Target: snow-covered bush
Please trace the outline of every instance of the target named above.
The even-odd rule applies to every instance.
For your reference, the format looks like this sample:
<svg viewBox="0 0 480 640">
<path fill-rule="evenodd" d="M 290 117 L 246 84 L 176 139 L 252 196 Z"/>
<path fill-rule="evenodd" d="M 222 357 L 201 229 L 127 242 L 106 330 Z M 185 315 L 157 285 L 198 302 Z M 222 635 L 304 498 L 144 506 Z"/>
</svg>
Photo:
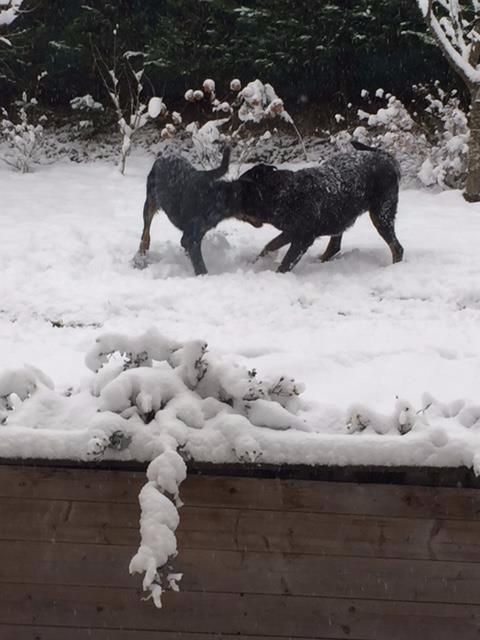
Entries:
<svg viewBox="0 0 480 640">
<path fill-rule="evenodd" d="M 368 430 L 381 435 L 398 432 L 402 435 L 406 434 L 414 428 L 417 422 L 422 419 L 422 412 L 416 412 L 409 401 L 397 398 L 393 414 L 389 415 L 381 414 L 363 405 L 354 405 L 347 411 L 347 430 L 350 434 Z"/>
<path fill-rule="evenodd" d="M 103 104 L 95 100 L 89 93 L 83 96 L 77 96 L 70 101 L 70 106 L 76 117 L 78 130 L 83 133 L 88 133 L 92 131 L 94 126 L 94 121 L 105 112 Z"/>
<path fill-rule="evenodd" d="M 54 388 L 53 382 L 40 370 L 30 365 L 26 365 L 21 369 L 17 369 L 7 370 L 0 374 L 0 424 L 5 424 L 8 416 L 8 412 L 13 411 L 25 400 L 31 396 L 39 387 L 43 386 L 50 389 Z"/>
<path fill-rule="evenodd" d="M 467 172 L 469 129 L 467 115 L 463 110 L 456 90 L 446 93 L 437 82 L 431 91 L 422 86 L 417 87 L 417 91 L 424 94 L 426 105 L 424 113 L 430 115 L 431 143 L 430 154 L 422 164 L 418 175 L 423 184 L 427 186 L 437 184 L 443 187 L 457 188 L 464 187 Z"/>
<path fill-rule="evenodd" d="M 154 328 L 134 338 L 118 334 L 105 334 L 97 338 L 95 345 L 86 355 L 86 365 L 98 374 L 92 390 L 100 399 L 100 410 L 118 413 L 127 419 L 136 414 L 146 423 L 154 419 L 159 411 L 174 409 L 175 416 L 184 415 L 180 419 L 192 427 L 202 427 L 202 400 L 214 399 L 223 405 L 223 409 L 232 408 L 238 414 L 249 418 L 253 424 L 275 428 L 287 428 L 301 424 L 295 415 L 299 408 L 298 398 L 304 390 L 303 385 L 284 375 L 270 381 L 259 380 L 255 371 L 209 359 L 206 341 L 196 340 L 181 344 L 164 337 Z"/>
<path fill-rule="evenodd" d="M 216 93 L 216 86 L 214 80 L 208 78 L 203 82 L 202 89 L 188 89 L 185 94 L 185 101 L 190 104 L 188 117 L 182 117 L 186 123 L 185 129 L 192 137 L 194 151 L 201 165 L 207 168 L 217 165 L 220 157 L 219 144 L 227 142 L 240 147 L 240 160 L 246 160 L 249 152 L 256 144 L 272 135 L 270 129 L 272 124 L 279 120 L 291 127 L 300 141 L 306 159 L 306 153 L 303 141 L 292 118 L 285 109 L 283 101 L 276 93 L 272 86 L 257 79 L 249 83 L 243 89 L 240 80 L 234 78 L 230 83 L 230 90 L 220 100 Z M 172 128 L 168 136 L 163 129 L 161 137 L 172 137 L 176 133 Z M 207 119 L 203 124 L 199 121 Z"/>
<path fill-rule="evenodd" d="M 465 185 L 464 198 L 469 202 L 480 202 L 480 39 L 479 18 L 480 3 L 476 0 L 417 0 L 418 6 L 429 28 L 435 42 L 440 48 L 452 68 L 463 82 L 470 95 L 470 107 L 469 111 L 470 131 L 467 142 L 468 146 L 465 151 L 460 140 L 447 140 L 450 144 L 447 152 L 449 156 L 458 152 L 467 155 L 465 171 Z M 458 175 L 461 169 L 456 162 L 452 168 L 452 161 L 441 156 L 440 161 L 443 166 L 438 170 L 432 162 L 432 167 L 427 167 L 424 173 L 425 179 L 445 181 L 442 170 L 453 170 L 454 175 Z"/>
<path fill-rule="evenodd" d="M 467 117 L 462 109 L 457 93 L 453 91 L 449 93 L 442 90 L 437 82 L 430 89 L 422 85 L 414 85 L 412 89 L 416 97 L 409 109 L 398 98 L 379 89 L 371 96 L 365 89 L 361 95 L 369 110 L 359 109 L 353 114 L 348 109 L 346 115 L 336 114 L 337 124 L 346 123 L 347 128 L 334 136 L 333 140 L 341 146 L 349 142 L 351 137 L 369 145 L 390 151 L 399 161 L 406 181 L 419 181 L 426 186 L 438 185 L 443 188 L 450 187 L 458 188 L 464 183 L 466 172 L 469 130 Z"/>
<path fill-rule="evenodd" d="M 27 95 L 23 92 L 22 99 L 15 103 L 17 108 L 15 116 L 10 116 L 6 110 L 2 108 L 1 113 L 3 117 L 0 121 L 0 137 L 7 143 L 7 150 L 2 159 L 16 170 L 25 173 L 30 172 L 34 164 L 39 161 L 42 146 L 44 130 L 43 126 L 47 119 L 44 114 L 37 117 L 33 113 L 38 104 L 35 98 L 28 99 Z"/>
<path fill-rule="evenodd" d="M 341 146 L 348 143 L 351 137 L 365 144 L 380 148 L 390 152 L 396 157 L 401 166 L 404 179 L 415 181 L 420 167 L 430 151 L 430 145 L 425 134 L 415 121 L 403 103 L 397 97 L 378 89 L 373 97 L 365 90 L 361 94 L 362 99 L 369 110 L 359 109 L 355 112 L 347 110 L 344 119 L 347 125 L 347 130 L 342 131 L 333 138 Z"/>
</svg>

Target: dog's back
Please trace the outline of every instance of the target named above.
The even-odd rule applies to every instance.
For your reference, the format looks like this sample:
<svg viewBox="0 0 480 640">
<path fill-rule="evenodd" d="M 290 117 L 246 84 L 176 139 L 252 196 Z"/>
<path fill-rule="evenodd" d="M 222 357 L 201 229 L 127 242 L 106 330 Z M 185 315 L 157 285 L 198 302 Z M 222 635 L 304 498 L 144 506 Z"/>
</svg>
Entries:
<svg viewBox="0 0 480 640">
<path fill-rule="evenodd" d="M 319 226 L 318 231 L 326 235 L 332 235 L 340 232 L 351 225 L 360 214 L 376 208 L 386 199 L 397 199 L 400 177 L 399 165 L 390 154 L 369 149 L 361 150 L 356 149 L 351 152 L 334 154 L 319 167 L 301 170 L 296 175 L 296 190 L 304 194 L 301 200 L 303 205 L 307 207 L 313 219 L 312 223 Z M 328 229 L 323 226 L 328 224 Z"/>
<path fill-rule="evenodd" d="M 139 258 L 137 262 L 141 267 L 145 261 L 143 258 L 150 247 L 150 228 L 153 217 L 158 210 L 162 209 L 171 222 L 183 232 L 181 243 L 189 255 L 196 274 L 202 274 L 207 272 L 201 252 L 201 241 L 206 232 L 216 226 L 221 220 L 234 214 L 231 183 L 221 182 L 220 178 L 227 173 L 229 167 L 230 149 L 225 147 L 220 165 L 212 170 L 198 170 L 179 154 L 166 154 L 157 158 L 147 178 L 147 192 L 143 212 L 144 227 L 138 253 Z"/>
<path fill-rule="evenodd" d="M 211 192 L 213 183 L 228 172 L 230 155 L 230 150 L 227 146 L 223 153 L 222 161 L 218 167 L 208 170 L 198 170 L 185 158 L 179 154 L 173 153 L 160 156 L 155 161 L 147 178 L 147 197 L 153 201 L 156 208 L 164 210 L 171 222 L 181 230 L 185 230 L 185 226 L 195 222 L 195 217 L 201 216 L 204 209 L 200 206 L 194 208 L 194 203 L 204 203 L 208 198 L 207 192 Z"/>
<path fill-rule="evenodd" d="M 279 228 L 297 233 L 313 233 L 317 235 L 333 235 L 341 232 L 353 224 L 360 214 L 374 207 L 384 199 L 397 197 L 400 174 L 398 164 L 390 154 L 373 150 L 354 150 L 348 153 L 336 153 L 326 160 L 319 166 L 302 169 L 295 172 L 287 170 L 276 170 L 272 167 L 255 167 L 241 177 L 253 180 L 256 189 L 250 189 L 250 196 L 245 203 L 246 209 L 262 217 L 263 221 L 270 222 Z"/>
<path fill-rule="evenodd" d="M 334 154 L 317 167 L 307 168 L 295 172 L 280 170 L 266 166 L 255 167 L 239 177 L 242 188 L 242 207 L 247 214 L 254 216 L 261 222 L 269 222 L 283 233 L 267 245 L 261 255 L 287 244 L 291 245 L 280 266 L 279 271 L 290 270 L 317 236 L 330 235 L 332 239 L 322 259 L 328 260 L 339 251 L 342 233 L 354 223 L 357 217 L 368 210 L 378 232 L 388 244 L 395 262 L 401 260 L 404 251 L 395 236 L 394 223 L 397 208 L 400 173 L 398 164 L 390 154 L 360 145 L 350 152 Z"/>
</svg>

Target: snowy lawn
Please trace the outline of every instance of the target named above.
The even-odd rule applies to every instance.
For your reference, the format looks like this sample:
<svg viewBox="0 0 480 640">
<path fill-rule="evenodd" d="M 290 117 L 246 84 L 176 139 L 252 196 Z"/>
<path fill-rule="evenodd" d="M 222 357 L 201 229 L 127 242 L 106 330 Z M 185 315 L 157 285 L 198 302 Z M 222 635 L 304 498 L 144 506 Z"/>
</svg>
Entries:
<svg viewBox="0 0 480 640">
<path fill-rule="evenodd" d="M 284 373 L 306 384 L 301 415 L 310 429 L 325 435 L 271 431 L 259 436 L 266 461 L 374 463 L 472 464 L 476 446 L 480 452 L 480 425 L 476 428 L 476 407 L 467 427 L 455 418 L 445 419 L 450 409 L 435 406 L 419 416 L 432 423 L 406 435 L 380 436 L 370 429 L 350 436 L 346 428 L 348 406 L 357 403 L 392 416 L 397 396 L 411 402 L 415 411 L 424 408 L 426 390 L 443 404 L 463 397 L 470 407 L 479 400 L 480 346 L 480 205 L 465 204 L 459 192 L 402 191 L 396 232 L 405 250 L 405 261 L 392 266 L 389 251 L 365 214 L 345 236 L 342 253 L 327 265 L 317 260 L 327 241 L 320 238 L 290 274 L 275 274 L 276 260 L 271 258 L 253 264 L 254 258 L 276 231 L 268 226 L 257 230 L 245 223 L 226 221 L 206 237 L 203 248 L 209 276 L 194 277 L 190 263 L 179 244 L 180 235 L 163 214 L 157 215 L 152 228 L 152 248 L 149 267 L 141 272 L 130 266 L 141 234 L 145 178 L 153 160 L 145 155 L 134 157 L 124 178 L 106 162 L 83 165 L 62 163 L 43 168 L 28 176 L 1 169 L 0 328 L 0 372 L 28 363 L 38 367 L 54 380 L 57 390 L 78 389 L 91 377 L 83 359 L 99 334 L 113 331 L 136 336 L 152 326 L 168 337 L 179 341 L 205 339 L 211 354 L 245 366 L 270 379 Z M 7 427 L 20 427 L 22 412 L 14 412 L 4 428 L 0 455 L 17 453 Z M 91 416 L 76 402 L 68 415 L 71 426 L 79 428 Z M 220 449 L 214 460 L 229 457 Z"/>
</svg>

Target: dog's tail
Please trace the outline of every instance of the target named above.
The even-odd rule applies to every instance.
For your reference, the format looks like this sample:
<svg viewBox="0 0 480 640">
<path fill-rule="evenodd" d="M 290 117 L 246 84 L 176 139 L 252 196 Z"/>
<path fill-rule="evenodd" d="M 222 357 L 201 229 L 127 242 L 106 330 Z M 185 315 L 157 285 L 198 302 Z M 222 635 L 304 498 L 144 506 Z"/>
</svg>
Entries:
<svg viewBox="0 0 480 640">
<path fill-rule="evenodd" d="M 368 146 L 356 140 L 350 140 L 351 145 L 356 149 L 360 151 L 364 151 L 381 152 L 382 150 L 380 149 Z"/>
<path fill-rule="evenodd" d="M 354 148 L 360 151 L 368 151 L 376 153 L 381 155 L 381 157 L 386 158 L 392 163 L 395 171 L 399 180 L 401 176 L 401 170 L 399 162 L 388 152 L 380 148 L 371 147 L 360 142 L 355 140 L 350 140 L 350 142 Z"/>
<path fill-rule="evenodd" d="M 228 145 L 224 147 L 221 164 L 217 168 L 205 171 L 206 176 L 211 180 L 216 180 L 222 177 L 228 172 L 231 153 L 231 149 Z"/>
</svg>

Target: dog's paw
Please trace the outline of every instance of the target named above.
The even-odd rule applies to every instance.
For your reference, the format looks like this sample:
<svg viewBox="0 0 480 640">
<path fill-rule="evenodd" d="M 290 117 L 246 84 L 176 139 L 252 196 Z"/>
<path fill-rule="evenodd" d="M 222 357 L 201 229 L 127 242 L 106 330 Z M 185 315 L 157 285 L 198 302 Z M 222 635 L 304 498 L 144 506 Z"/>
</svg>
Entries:
<svg viewBox="0 0 480 640">
<path fill-rule="evenodd" d="M 146 254 L 143 254 L 137 253 L 132 259 L 131 263 L 134 268 L 139 269 L 145 269 L 148 265 L 149 264 L 148 259 Z"/>
</svg>

